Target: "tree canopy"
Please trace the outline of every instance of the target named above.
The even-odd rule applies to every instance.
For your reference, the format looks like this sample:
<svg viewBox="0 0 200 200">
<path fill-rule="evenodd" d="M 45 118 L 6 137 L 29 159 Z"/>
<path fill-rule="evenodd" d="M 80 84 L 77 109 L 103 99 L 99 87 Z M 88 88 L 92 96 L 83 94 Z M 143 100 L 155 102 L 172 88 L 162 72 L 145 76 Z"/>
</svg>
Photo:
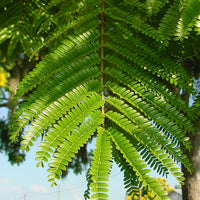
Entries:
<svg viewBox="0 0 200 200">
<path fill-rule="evenodd" d="M 63 172 L 78 152 L 93 136 L 97 137 L 94 151 L 87 178 L 89 187 L 85 194 L 85 199 L 108 199 L 107 193 L 109 174 L 114 160 L 124 174 L 124 184 L 130 194 L 137 191 L 139 187 L 146 187 L 151 193 L 159 199 L 167 199 L 166 194 L 161 184 L 149 175 L 150 167 L 166 177 L 169 172 L 182 184 L 185 179 L 177 163 L 181 163 L 191 173 L 192 167 L 188 157 L 184 152 L 193 148 L 189 137 L 196 133 L 196 124 L 200 114 L 198 97 L 192 107 L 188 107 L 188 95 L 194 91 L 192 85 L 194 76 L 199 77 L 200 29 L 200 0 L 171 0 L 167 1 L 159 0 L 146 0 L 142 1 L 134 0 L 73 0 L 13 1 L 1 1 L 0 33 L 1 57 L 7 59 L 3 69 L 15 66 L 14 58 L 19 55 L 19 48 L 23 56 L 33 61 L 33 57 L 38 54 L 40 59 L 33 63 L 29 69 L 30 73 L 20 82 L 16 93 L 12 100 L 14 109 L 10 125 L 12 141 L 16 141 L 23 135 L 22 149 L 28 151 L 38 137 L 42 137 L 36 159 L 38 162 L 37 166 L 43 166 L 43 162 L 49 162 L 49 181 L 54 185 L 61 176 Z M 23 134 L 25 125 L 29 125 L 28 130 Z"/>
</svg>

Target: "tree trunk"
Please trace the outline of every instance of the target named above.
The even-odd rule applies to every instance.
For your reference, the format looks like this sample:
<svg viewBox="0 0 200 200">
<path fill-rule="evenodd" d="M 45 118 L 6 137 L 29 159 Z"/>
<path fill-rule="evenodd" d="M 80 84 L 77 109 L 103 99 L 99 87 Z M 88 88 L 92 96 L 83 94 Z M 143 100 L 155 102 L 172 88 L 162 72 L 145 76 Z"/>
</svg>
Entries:
<svg viewBox="0 0 200 200">
<path fill-rule="evenodd" d="M 182 170 L 184 174 L 185 180 L 185 185 L 182 186 L 182 188 L 183 200 L 200 200 L 200 128 L 196 126 L 196 134 L 193 136 L 192 137 L 190 136 L 192 143 L 193 147 L 190 152 L 187 153 L 189 159 L 190 159 L 192 165 L 193 171 L 191 175 L 184 166 L 182 166 Z M 198 125 L 200 124 L 198 123 L 197 123 Z"/>
<path fill-rule="evenodd" d="M 10 72 L 10 78 L 8 80 L 8 89 L 9 93 L 8 106 L 9 110 L 10 108 L 9 118 L 11 118 L 13 114 L 14 113 L 16 108 L 12 106 L 14 96 L 16 93 L 17 88 L 20 82 L 24 76 L 28 73 L 30 69 L 29 70 L 30 66 L 26 63 L 29 61 L 25 60 L 23 62 L 23 66 L 21 62 L 23 61 L 19 60 Z M 27 66 L 29 67 L 26 67 Z"/>
</svg>

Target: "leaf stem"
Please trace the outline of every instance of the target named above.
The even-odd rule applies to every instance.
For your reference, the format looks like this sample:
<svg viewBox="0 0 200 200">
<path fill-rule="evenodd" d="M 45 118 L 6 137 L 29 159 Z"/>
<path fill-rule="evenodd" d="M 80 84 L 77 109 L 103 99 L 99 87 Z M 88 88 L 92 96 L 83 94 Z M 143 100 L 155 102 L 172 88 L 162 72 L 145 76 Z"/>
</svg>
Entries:
<svg viewBox="0 0 200 200">
<path fill-rule="evenodd" d="M 104 36 L 105 20 L 105 13 L 104 15 L 105 7 L 105 0 L 102 0 L 102 5 L 101 20 L 101 75 L 100 79 L 101 85 L 103 88 L 101 92 L 102 101 L 103 100 L 105 100 L 104 93 Z M 102 109 L 102 114 L 105 115 L 105 108 L 103 104 Z M 103 123 L 103 127 L 104 129 L 104 125 Z"/>
</svg>

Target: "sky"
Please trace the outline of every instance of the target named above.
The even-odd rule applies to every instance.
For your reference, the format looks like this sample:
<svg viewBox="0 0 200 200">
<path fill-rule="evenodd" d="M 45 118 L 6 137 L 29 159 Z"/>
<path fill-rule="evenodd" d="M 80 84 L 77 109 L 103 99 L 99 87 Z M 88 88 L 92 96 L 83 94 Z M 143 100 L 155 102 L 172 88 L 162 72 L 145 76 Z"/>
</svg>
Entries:
<svg viewBox="0 0 200 200">
<path fill-rule="evenodd" d="M 25 162 L 19 166 L 15 165 L 13 166 L 7 161 L 7 157 L 3 154 L 0 154 L 0 199 L 5 200 L 24 200 L 22 199 L 31 200 L 66 200 L 83 200 L 83 193 L 87 187 L 87 183 L 85 179 L 86 170 L 80 175 L 75 175 L 71 170 L 66 179 L 57 181 L 59 186 L 50 187 L 51 183 L 49 183 L 47 178 L 48 174 L 47 171 L 47 167 L 43 168 L 36 168 L 35 153 L 37 149 L 37 145 L 32 148 L 30 152 L 27 153 Z M 109 199 L 117 199 L 121 200 L 125 199 L 125 191 L 123 188 L 123 177 L 120 171 L 116 165 L 114 165 L 112 172 L 110 176 L 111 180 L 109 183 L 110 186 Z"/>
<path fill-rule="evenodd" d="M 25 162 L 19 166 L 15 165 L 13 166 L 7 161 L 7 157 L 3 154 L 0 154 L 0 199 L 5 200 L 84 200 L 83 195 L 84 192 L 87 187 L 87 183 L 85 178 L 86 170 L 80 175 L 75 175 L 71 170 L 66 179 L 57 181 L 59 186 L 51 187 L 51 183 L 49 183 L 47 178 L 48 174 L 47 171 L 47 167 L 43 168 L 36 168 L 35 153 L 37 149 L 37 145 L 32 147 L 31 151 L 27 153 Z M 125 200 L 126 194 L 123 184 L 123 176 L 116 164 L 114 164 L 111 172 L 109 184 L 109 200 Z M 171 176 L 170 176 L 168 180 L 168 184 L 173 187 L 179 183 Z M 156 173 L 152 175 L 157 176 Z"/>
<path fill-rule="evenodd" d="M 51 183 L 47 179 L 48 174 L 47 170 L 49 166 L 41 167 L 37 168 L 35 159 L 38 146 L 37 142 L 26 155 L 26 159 L 20 166 L 14 165 L 13 166 L 8 162 L 8 158 L 2 152 L 0 155 L 0 199 L 5 200 L 84 200 L 83 196 L 84 192 L 87 188 L 86 175 L 87 170 L 83 170 L 82 175 L 75 175 L 72 170 L 65 179 L 57 181 L 58 186 L 51 187 Z M 114 162 L 110 176 L 109 187 L 109 200 L 125 200 L 126 196 L 126 191 L 123 185 L 123 175 L 117 165 Z M 173 187 L 179 183 L 176 180 L 173 176 L 169 176 L 167 180 L 168 184 Z M 5 113 L 1 108 L 0 113 L 0 118 L 2 118 L 2 113 Z M 155 173 L 150 174 L 155 177 L 159 176 Z M 91 149 L 95 146 L 94 142 L 91 145 Z"/>
</svg>

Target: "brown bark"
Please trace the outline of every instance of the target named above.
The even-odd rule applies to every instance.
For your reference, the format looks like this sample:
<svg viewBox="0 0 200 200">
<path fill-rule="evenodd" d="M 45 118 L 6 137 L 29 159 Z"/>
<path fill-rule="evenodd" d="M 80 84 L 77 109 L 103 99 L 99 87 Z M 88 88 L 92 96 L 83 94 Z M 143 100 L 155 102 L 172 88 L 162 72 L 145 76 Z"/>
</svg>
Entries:
<svg viewBox="0 0 200 200">
<path fill-rule="evenodd" d="M 139 188 L 139 200 L 142 200 L 142 188 Z"/>
<path fill-rule="evenodd" d="M 14 113 L 16 108 L 12 106 L 12 104 L 14 96 L 16 93 L 17 88 L 20 82 L 23 78 L 28 72 L 31 65 L 29 67 L 28 62 L 29 61 L 25 60 L 23 62 L 20 60 L 19 60 L 10 72 L 10 78 L 8 80 L 8 89 L 9 93 L 8 106 L 7 106 L 10 110 L 9 117 L 11 117 L 13 113 Z"/>
<path fill-rule="evenodd" d="M 182 164 L 182 172 L 184 173 L 184 177 L 185 179 L 184 184 L 182 187 L 182 194 L 183 200 L 200 200 L 200 118 L 195 124 L 194 122 L 194 126 L 196 130 L 195 133 L 195 135 L 193 135 L 186 133 L 186 136 L 190 138 L 192 145 L 192 150 L 191 148 L 190 152 L 186 151 L 184 152 L 188 157 L 189 158 L 192 165 L 192 169 L 193 169 L 192 173 L 188 172 L 188 171 Z M 181 96 L 184 100 L 189 101 L 189 94 L 187 93 L 183 93 Z M 176 87 L 171 87 L 172 90 L 178 95 L 180 94 L 179 89 Z"/>
<path fill-rule="evenodd" d="M 200 200 L 200 128 L 196 126 L 196 133 L 194 136 L 190 136 L 193 147 L 191 150 L 191 152 L 186 152 L 187 155 L 191 162 L 193 170 L 192 174 L 188 172 L 186 168 L 183 166 L 182 165 L 182 170 L 184 174 L 185 180 L 185 185 L 182 186 L 182 188 L 183 200 Z M 199 124 L 198 122 L 197 124 Z"/>
</svg>

